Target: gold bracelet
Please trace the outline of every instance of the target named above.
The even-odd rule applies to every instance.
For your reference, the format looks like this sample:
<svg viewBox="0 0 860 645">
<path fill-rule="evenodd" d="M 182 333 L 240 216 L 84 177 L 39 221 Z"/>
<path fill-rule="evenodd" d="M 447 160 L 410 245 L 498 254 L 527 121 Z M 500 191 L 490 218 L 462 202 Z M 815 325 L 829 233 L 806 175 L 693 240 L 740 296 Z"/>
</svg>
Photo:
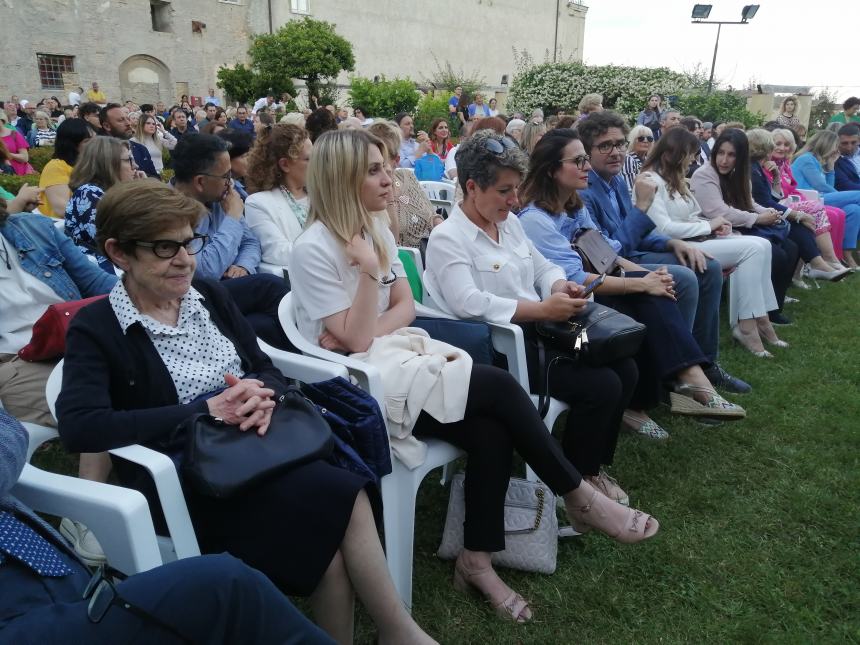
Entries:
<svg viewBox="0 0 860 645">
<path fill-rule="evenodd" d="M 360 271 L 360 273 L 365 275 L 371 278 L 374 282 L 378 284 L 379 282 L 379 278 L 368 272 L 364 271 Z"/>
</svg>

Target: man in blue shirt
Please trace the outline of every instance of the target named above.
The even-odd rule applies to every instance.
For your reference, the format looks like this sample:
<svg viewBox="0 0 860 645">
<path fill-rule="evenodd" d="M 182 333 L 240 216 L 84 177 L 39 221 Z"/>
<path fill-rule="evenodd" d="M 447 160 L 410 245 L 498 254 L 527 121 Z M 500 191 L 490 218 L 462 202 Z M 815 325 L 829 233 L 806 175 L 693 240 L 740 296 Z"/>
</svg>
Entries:
<svg viewBox="0 0 860 645">
<path fill-rule="evenodd" d="M 26 463 L 28 434 L 18 421 L 0 407 L 0 591 L 0 640 L 4 643 L 74 643 L 103 644 L 139 642 L 152 643 L 311 643 L 330 645 L 334 641 L 299 613 L 264 575 L 226 554 L 183 559 L 130 577 L 116 584 L 92 575 L 61 535 L 11 494 Z M 94 582 L 90 594 L 86 595 L 90 582 Z"/>
<path fill-rule="evenodd" d="M 484 104 L 483 95 L 479 92 L 475 94 L 474 102 L 468 106 L 468 112 L 470 120 L 482 118 L 490 116 L 490 111 L 488 106 Z"/>
<path fill-rule="evenodd" d="M 456 114 L 459 103 L 460 98 L 462 94 L 463 90 L 461 86 L 457 86 L 454 90 L 454 94 L 450 98 L 448 102 L 449 109 L 449 113 L 456 119 Z"/>
<path fill-rule="evenodd" d="M 681 311 L 691 324 L 694 337 L 711 365 L 705 372 L 713 385 L 740 394 L 751 390 L 749 385 L 727 373 L 718 365 L 719 323 L 719 308 L 722 285 L 722 269 L 719 263 L 683 241 L 671 239 L 654 231 L 655 225 L 646 213 L 654 198 L 657 186 L 651 179 L 641 178 L 634 185 L 635 205 L 621 175 L 626 153 L 628 128 L 623 118 L 610 110 L 591 114 L 588 119 L 580 122 L 578 128 L 586 153 L 590 154 L 592 169 L 589 173 L 589 188 L 580 192 L 592 218 L 604 234 L 620 243 L 621 255 L 649 269 L 665 265 L 675 280 Z"/>
<path fill-rule="evenodd" d="M 860 144 L 860 126 L 853 124 L 848 124 L 841 127 L 838 132 L 840 156 L 835 163 L 835 188 L 840 191 L 851 191 L 860 190 L 860 174 L 854 164 L 853 160 Z"/>
<path fill-rule="evenodd" d="M 270 344 L 280 348 L 291 348 L 278 319 L 277 309 L 287 289 L 284 279 L 270 274 L 257 274 L 257 268 L 261 260 L 261 244 L 245 221 L 243 201 L 233 186 L 229 142 L 217 136 L 204 134 L 190 134 L 178 143 L 172 154 L 175 175 L 174 184 L 176 189 L 204 205 L 208 211 L 196 228 L 195 233 L 208 235 L 208 242 L 196 256 L 196 276 L 215 280 L 224 280 L 224 285 L 261 338 Z"/>
<path fill-rule="evenodd" d="M 228 125 L 229 128 L 244 131 L 250 133 L 253 137 L 255 136 L 254 125 L 252 120 L 248 118 L 248 111 L 247 107 L 243 105 L 238 107 L 236 113 L 236 118 L 230 121 Z"/>
</svg>

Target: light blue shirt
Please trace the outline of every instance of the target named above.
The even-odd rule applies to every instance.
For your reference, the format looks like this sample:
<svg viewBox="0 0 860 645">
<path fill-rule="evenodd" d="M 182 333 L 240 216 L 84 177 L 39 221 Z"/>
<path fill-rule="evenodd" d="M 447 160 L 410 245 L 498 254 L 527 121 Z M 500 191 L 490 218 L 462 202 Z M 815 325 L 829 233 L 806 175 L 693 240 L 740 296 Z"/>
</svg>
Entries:
<svg viewBox="0 0 860 645">
<path fill-rule="evenodd" d="M 799 156 L 792 164 L 792 172 L 798 184 L 798 189 L 815 190 L 822 194 L 836 192 L 834 187 L 835 175 L 834 171 L 825 173 L 819 161 L 810 151 Z"/>
<path fill-rule="evenodd" d="M 531 203 L 520 211 L 519 220 L 526 234 L 540 253 L 547 259 L 564 270 L 568 280 L 584 285 L 588 272 L 584 269 L 581 257 L 571 246 L 572 241 L 582 230 L 589 229 L 600 230 L 591 218 L 587 208 L 582 207 L 571 215 L 564 213 L 556 215 L 548 212 Z M 621 244 L 601 233 L 606 241 L 617 253 L 621 253 Z"/>
<path fill-rule="evenodd" d="M 219 202 L 209 205 L 209 212 L 197 226 L 196 233 L 208 235 L 209 240 L 197 257 L 196 276 L 217 280 L 220 280 L 226 270 L 232 265 L 240 266 L 252 274 L 256 273 L 261 260 L 261 245 L 258 239 L 249 228 L 243 214 L 240 221 L 226 215 Z"/>
<path fill-rule="evenodd" d="M 400 149 L 400 160 L 399 164 L 401 168 L 414 168 L 416 159 L 416 154 L 419 144 L 413 137 L 402 141 Z"/>
</svg>

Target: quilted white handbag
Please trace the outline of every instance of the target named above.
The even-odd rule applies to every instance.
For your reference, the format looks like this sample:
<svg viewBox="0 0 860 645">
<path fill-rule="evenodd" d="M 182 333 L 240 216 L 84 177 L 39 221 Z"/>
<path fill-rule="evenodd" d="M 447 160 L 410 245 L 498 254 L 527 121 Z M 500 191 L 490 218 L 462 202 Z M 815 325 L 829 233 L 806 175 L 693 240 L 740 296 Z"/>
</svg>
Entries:
<svg viewBox="0 0 860 645">
<path fill-rule="evenodd" d="M 504 504 L 505 550 L 491 554 L 493 564 L 519 570 L 549 574 L 555 573 L 559 532 L 554 494 L 541 482 L 533 482 L 511 477 Z M 463 528 L 465 516 L 464 493 L 464 475 L 460 473 L 453 477 L 443 537 L 437 555 L 444 559 L 456 559 L 463 547 Z"/>
</svg>

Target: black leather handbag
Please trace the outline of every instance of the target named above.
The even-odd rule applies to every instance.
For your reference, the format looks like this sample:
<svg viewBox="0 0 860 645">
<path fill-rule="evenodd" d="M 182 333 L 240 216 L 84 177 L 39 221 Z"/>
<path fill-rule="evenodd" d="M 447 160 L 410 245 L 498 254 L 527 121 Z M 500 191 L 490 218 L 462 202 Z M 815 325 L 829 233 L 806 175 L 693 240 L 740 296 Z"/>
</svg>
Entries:
<svg viewBox="0 0 860 645">
<path fill-rule="evenodd" d="M 260 437 L 255 430 L 242 431 L 208 414 L 194 414 L 177 427 L 175 436 L 185 436 L 185 451 L 181 469 L 184 480 L 205 496 L 220 498 L 234 497 L 271 476 L 316 459 L 325 459 L 331 454 L 334 442 L 330 427 L 311 401 L 292 385 L 279 399 L 266 434 Z"/>
<path fill-rule="evenodd" d="M 540 321 L 535 324 L 538 340 L 539 373 L 543 376 L 539 387 L 539 411 L 544 417 L 549 406 L 548 387 L 549 371 L 553 364 L 562 360 L 582 360 L 592 367 L 600 367 L 621 359 L 631 357 L 637 353 L 645 336 L 646 326 L 611 308 L 590 301 L 581 314 L 566 321 Z M 544 344 L 562 353 L 546 364 Z"/>
</svg>

